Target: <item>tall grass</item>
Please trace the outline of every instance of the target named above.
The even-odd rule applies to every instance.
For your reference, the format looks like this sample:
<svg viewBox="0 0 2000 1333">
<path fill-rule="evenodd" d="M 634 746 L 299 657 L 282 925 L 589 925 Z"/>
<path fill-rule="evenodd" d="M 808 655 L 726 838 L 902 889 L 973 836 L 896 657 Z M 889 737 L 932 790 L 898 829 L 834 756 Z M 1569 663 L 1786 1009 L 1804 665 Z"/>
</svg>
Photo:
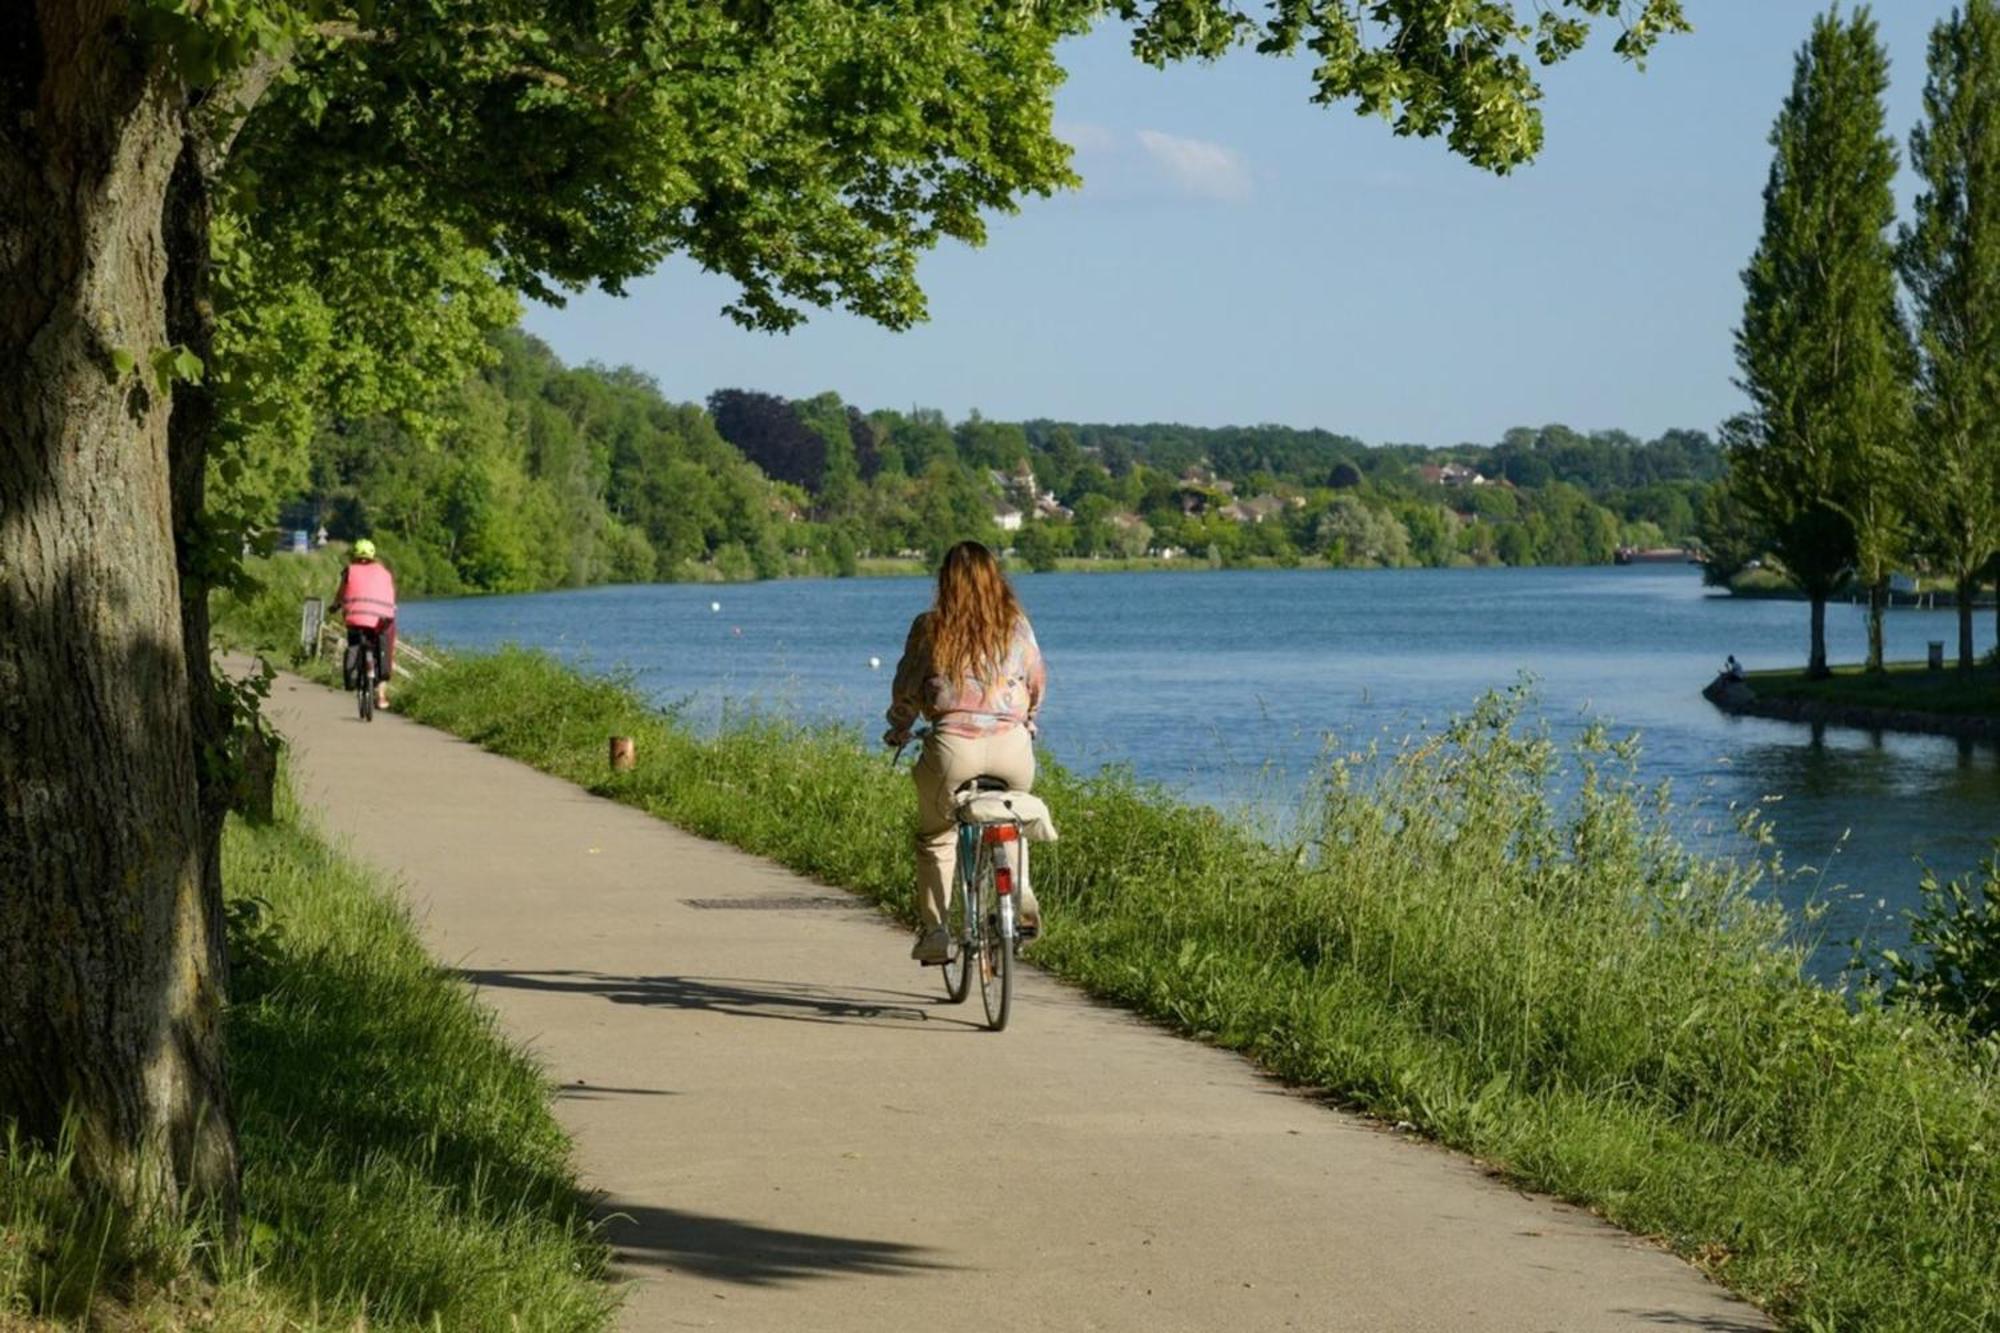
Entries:
<svg viewBox="0 0 2000 1333">
<path fill-rule="evenodd" d="M 1667 808 L 1631 781 L 1631 750 L 1594 735 L 1567 749 L 1520 725 L 1518 705 L 1503 697 L 1395 753 L 1335 762 L 1314 791 L 1296 843 L 1279 847 L 1118 772 L 1085 779 L 1050 768 L 1042 784 L 1065 835 L 1037 864 L 1048 929 L 1035 954 L 1052 971 L 1381 1117 L 1412 1122 L 1527 1183 L 1588 1204 L 1630 1229 L 1659 1237 L 1796 1328 L 1972 1331 L 2000 1327 L 2000 1067 L 1928 1018 L 1827 990 L 1806 977 L 1782 916 L 1755 893 L 1755 871 L 1691 855 L 1673 839 Z M 909 912 L 913 808 L 908 782 L 852 733 L 763 721 L 703 740 L 614 681 L 585 679 L 533 654 L 510 652 L 459 661 L 410 683 L 400 700 L 410 714 L 669 819 Z M 604 770 L 605 736 L 635 736 L 639 768 L 615 777 Z"/>
<path fill-rule="evenodd" d="M 604 1258 L 569 1166 L 567 1141 L 548 1111 L 550 1088 L 534 1064 L 500 1037 L 487 1010 L 426 956 L 403 909 L 375 881 L 326 847 L 286 803 L 280 820 L 264 828 L 231 822 L 224 851 L 232 931 L 233 998 L 226 1035 L 245 1166 L 243 1219 L 233 1238 L 201 1218 L 179 1228 L 144 1230 L 73 1184 L 65 1153 L 0 1143 L 0 1328 L 13 1313 L 78 1324 L 326 1329 L 595 1329 L 608 1322 L 613 1294 L 602 1282 Z"/>
<path fill-rule="evenodd" d="M 328 547 L 303 555 L 284 553 L 246 558 L 242 563 L 240 587 L 214 592 L 210 601 L 213 638 L 220 646 L 263 651 L 279 662 L 288 661 L 298 647 L 303 603 L 311 596 L 330 601 L 345 564 L 345 549 Z"/>
</svg>

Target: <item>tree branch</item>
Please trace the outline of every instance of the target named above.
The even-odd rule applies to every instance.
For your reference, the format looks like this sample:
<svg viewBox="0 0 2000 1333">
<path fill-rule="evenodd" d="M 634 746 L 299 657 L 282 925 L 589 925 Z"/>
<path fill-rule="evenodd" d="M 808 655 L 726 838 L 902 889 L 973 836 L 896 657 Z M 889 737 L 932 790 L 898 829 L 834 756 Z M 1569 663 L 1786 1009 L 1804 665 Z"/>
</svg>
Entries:
<svg viewBox="0 0 2000 1333">
<path fill-rule="evenodd" d="M 248 118 L 296 56 L 296 45 L 288 43 L 282 47 L 264 51 L 238 68 L 213 89 L 191 115 L 198 144 L 198 164 L 205 177 L 212 181 L 219 176 L 229 153 Z"/>
</svg>

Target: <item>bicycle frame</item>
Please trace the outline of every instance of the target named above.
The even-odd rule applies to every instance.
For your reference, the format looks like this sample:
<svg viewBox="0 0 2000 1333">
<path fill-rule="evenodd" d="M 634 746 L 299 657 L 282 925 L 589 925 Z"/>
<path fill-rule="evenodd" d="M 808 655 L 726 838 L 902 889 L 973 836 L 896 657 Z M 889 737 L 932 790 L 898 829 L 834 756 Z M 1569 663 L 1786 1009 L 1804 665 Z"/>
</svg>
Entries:
<svg viewBox="0 0 2000 1333">
<path fill-rule="evenodd" d="M 958 825 L 958 843 L 955 876 L 961 913 L 967 932 L 967 941 L 975 940 L 984 923 L 977 922 L 976 902 L 980 859 L 984 847 L 1005 845 L 1014 848 L 1015 863 L 1012 867 L 1012 886 L 1025 882 L 1027 873 L 1028 840 L 1021 836 L 1019 823 L 981 823 L 961 820 Z M 997 894 L 1002 933 L 1007 938 L 1016 937 L 1016 890 L 1011 887 Z M 985 842 L 988 829 L 1011 829 L 1013 834 L 1002 842 Z"/>
</svg>

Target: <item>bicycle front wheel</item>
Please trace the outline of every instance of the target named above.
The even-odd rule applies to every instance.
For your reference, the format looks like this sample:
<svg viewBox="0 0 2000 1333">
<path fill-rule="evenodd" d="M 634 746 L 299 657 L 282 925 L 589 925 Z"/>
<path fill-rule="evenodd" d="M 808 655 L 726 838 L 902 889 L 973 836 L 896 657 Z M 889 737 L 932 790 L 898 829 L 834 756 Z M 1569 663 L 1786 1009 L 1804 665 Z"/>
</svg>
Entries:
<svg viewBox="0 0 2000 1333">
<path fill-rule="evenodd" d="M 1015 969 L 1015 936 L 1012 898 L 998 895 L 992 853 L 982 846 L 979 862 L 977 889 L 980 922 L 978 960 L 983 1001 L 989 1029 L 997 1032 L 1005 1029 L 1010 1013 Z"/>
</svg>

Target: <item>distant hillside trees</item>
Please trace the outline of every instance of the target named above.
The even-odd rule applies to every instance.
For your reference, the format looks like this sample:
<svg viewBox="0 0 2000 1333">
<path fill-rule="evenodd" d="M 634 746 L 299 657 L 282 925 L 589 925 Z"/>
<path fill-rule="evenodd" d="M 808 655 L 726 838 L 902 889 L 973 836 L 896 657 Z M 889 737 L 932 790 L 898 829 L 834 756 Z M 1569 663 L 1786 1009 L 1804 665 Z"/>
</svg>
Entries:
<svg viewBox="0 0 2000 1333">
<path fill-rule="evenodd" d="M 650 378 L 629 368 L 565 367 L 533 337 L 510 331 L 491 338 L 487 364 L 424 417 L 330 414 L 311 440 L 277 515 L 285 528 L 328 526 L 335 537 L 374 535 L 410 592 L 516 591 L 607 582 L 853 574 L 869 559 L 934 556 L 966 536 L 1008 546 L 1033 569 L 1072 559 L 1130 559 L 1162 552 L 1220 563 L 1405 565 L 1607 563 L 1618 546 L 1693 542 L 1720 450 L 1703 434 L 1678 431 L 1645 443 L 1618 432 L 1580 433 L 1558 425 L 1513 432 L 1498 447 L 1370 448 L 1345 436 L 1277 427 L 1209 428 L 1000 421 L 973 414 L 955 425 L 933 409 L 865 411 L 830 392 L 799 400 L 740 388 L 715 391 L 704 406 L 669 402 Z M 1507 458 L 1536 460 L 1544 484 L 1520 488 L 1503 477 Z"/>
</svg>

